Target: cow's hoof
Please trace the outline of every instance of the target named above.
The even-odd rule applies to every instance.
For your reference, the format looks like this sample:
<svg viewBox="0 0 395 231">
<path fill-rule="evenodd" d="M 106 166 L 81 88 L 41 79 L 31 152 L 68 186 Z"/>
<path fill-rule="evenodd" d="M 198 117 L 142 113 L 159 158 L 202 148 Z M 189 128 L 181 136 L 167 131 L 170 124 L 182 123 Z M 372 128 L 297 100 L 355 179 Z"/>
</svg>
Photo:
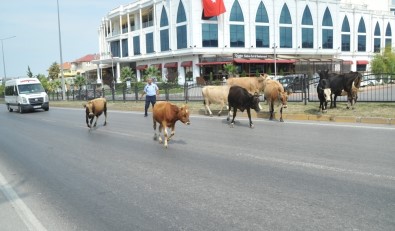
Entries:
<svg viewBox="0 0 395 231">
<path fill-rule="evenodd" d="M 250 128 L 254 129 L 252 128 L 254 128 L 254 124 L 250 124 Z"/>
<path fill-rule="evenodd" d="M 106 121 L 103 125 L 104 126 L 108 125 L 107 124 Z"/>
<path fill-rule="evenodd" d="M 227 117 L 227 121 L 229 121 L 229 117 Z"/>
<path fill-rule="evenodd" d="M 158 138 L 156 133 L 153 138 L 153 139 L 155 142 Z"/>
<path fill-rule="evenodd" d="M 284 122 L 284 120 L 282 119 L 280 119 L 280 122 Z"/>
<path fill-rule="evenodd" d="M 231 123 L 230 126 L 230 128 L 234 128 L 234 123 Z"/>
<path fill-rule="evenodd" d="M 211 114 L 208 116 L 213 117 L 213 115 Z"/>
</svg>

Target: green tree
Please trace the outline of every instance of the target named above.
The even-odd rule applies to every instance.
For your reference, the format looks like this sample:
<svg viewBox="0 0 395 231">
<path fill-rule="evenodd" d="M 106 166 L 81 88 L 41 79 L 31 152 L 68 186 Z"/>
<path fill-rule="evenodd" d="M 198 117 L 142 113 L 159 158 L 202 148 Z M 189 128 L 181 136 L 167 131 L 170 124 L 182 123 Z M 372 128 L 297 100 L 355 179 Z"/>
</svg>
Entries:
<svg viewBox="0 0 395 231">
<path fill-rule="evenodd" d="M 158 68 L 154 66 L 152 66 L 148 67 L 145 71 L 145 75 L 149 77 L 150 78 L 154 78 L 158 81 L 160 82 L 161 80 L 161 76 L 160 76 L 161 74 Z"/>
<path fill-rule="evenodd" d="M 81 76 L 82 75 L 77 75 L 74 80 L 74 84 L 78 86 L 79 88 L 80 90 L 82 86 L 86 84 L 86 82 L 85 77 Z"/>
<path fill-rule="evenodd" d="M 372 73 L 376 76 L 377 80 L 380 80 L 381 76 L 381 74 L 386 73 L 390 74 L 389 77 L 393 80 L 395 80 L 395 54 L 390 46 L 387 46 L 382 53 L 380 53 L 376 54 L 371 62 L 371 69 Z M 387 82 L 387 79 L 385 79 L 385 82 Z"/>
<path fill-rule="evenodd" d="M 226 64 L 225 63 L 224 68 L 226 72 L 229 76 L 230 77 L 234 77 L 236 75 L 237 71 L 237 66 L 236 66 L 232 64 Z"/>
<path fill-rule="evenodd" d="M 131 81 L 136 81 L 136 76 L 133 70 L 129 67 L 123 67 L 121 70 L 120 76 L 120 80 L 121 80 L 123 86 L 126 86 L 126 82 L 129 78 L 130 80 Z"/>
<path fill-rule="evenodd" d="M 36 77 L 41 83 L 46 92 L 49 92 L 49 84 L 48 80 L 46 76 L 42 74 L 38 74 Z"/>
<path fill-rule="evenodd" d="M 60 67 L 58 63 L 57 65 L 57 62 L 55 62 L 49 67 L 48 71 L 48 75 L 51 80 L 53 80 L 58 79 L 60 71 Z"/>
<path fill-rule="evenodd" d="M 31 71 L 30 66 L 28 66 L 27 75 L 29 78 L 33 78 L 33 73 Z"/>
</svg>

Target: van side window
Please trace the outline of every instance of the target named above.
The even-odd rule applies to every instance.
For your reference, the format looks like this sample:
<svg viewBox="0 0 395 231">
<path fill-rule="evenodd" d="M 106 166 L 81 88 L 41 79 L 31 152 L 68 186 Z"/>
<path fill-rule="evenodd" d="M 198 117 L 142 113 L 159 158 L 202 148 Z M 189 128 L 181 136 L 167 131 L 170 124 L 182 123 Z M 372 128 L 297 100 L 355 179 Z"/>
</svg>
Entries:
<svg viewBox="0 0 395 231">
<path fill-rule="evenodd" d="M 6 86 L 5 89 L 5 94 L 6 96 L 10 96 L 14 95 L 14 86 Z"/>
</svg>

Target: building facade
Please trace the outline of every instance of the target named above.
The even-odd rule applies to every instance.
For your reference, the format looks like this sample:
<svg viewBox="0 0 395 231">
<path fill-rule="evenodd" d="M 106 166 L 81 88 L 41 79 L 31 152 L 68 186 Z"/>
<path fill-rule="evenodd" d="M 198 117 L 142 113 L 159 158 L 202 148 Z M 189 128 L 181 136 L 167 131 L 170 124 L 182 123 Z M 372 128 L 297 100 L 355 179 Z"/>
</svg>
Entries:
<svg viewBox="0 0 395 231">
<path fill-rule="evenodd" d="M 395 24 L 395 16 L 391 10 L 394 5 L 391 0 L 362 1 L 345 0 L 223 0 L 226 9 L 225 13 L 209 18 L 204 17 L 202 1 L 194 0 L 138 0 L 126 5 L 122 5 L 110 11 L 102 20 L 98 31 L 99 39 L 99 54 L 94 62 L 97 66 L 98 83 L 101 81 L 101 69 L 111 66 L 115 71 L 117 81 L 119 81 L 120 69 L 125 66 L 131 67 L 135 72 L 138 80 L 143 80 L 145 68 L 155 66 L 160 70 L 163 79 L 177 79 L 178 83 L 194 82 L 201 78 L 206 79 L 210 78 L 221 79 L 225 76 L 223 64 L 232 63 L 237 66 L 241 75 L 253 75 L 263 72 L 276 75 L 286 73 L 294 73 L 298 67 L 314 66 L 318 64 L 329 64 L 334 72 L 352 70 L 364 71 L 369 70 L 369 62 L 373 56 L 387 46 L 393 47 L 394 41 L 392 28 Z"/>
</svg>

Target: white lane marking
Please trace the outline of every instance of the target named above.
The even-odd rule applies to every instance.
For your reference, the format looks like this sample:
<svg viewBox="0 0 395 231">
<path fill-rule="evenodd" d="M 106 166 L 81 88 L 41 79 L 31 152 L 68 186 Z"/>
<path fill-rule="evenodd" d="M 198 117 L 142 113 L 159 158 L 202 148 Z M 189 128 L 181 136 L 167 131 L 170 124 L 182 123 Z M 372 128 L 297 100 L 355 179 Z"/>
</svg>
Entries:
<svg viewBox="0 0 395 231">
<path fill-rule="evenodd" d="M 384 175 L 367 172 L 355 171 L 353 170 L 327 166 L 318 164 L 311 163 L 299 161 L 290 161 L 283 159 L 266 157 L 262 157 L 249 154 L 242 154 L 240 153 L 236 155 L 239 156 L 258 160 L 262 161 L 271 162 L 287 165 L 291 166 L 300 167 L 323 170 L 340 173 L 345 173 L 353 175 L 362 176 L 366 176 L 394 181 L 395 181 L 395 176 L 388 175 Z"/>
<path fill-rule="evenodd" d="M 45 231 L 47 230 L 35 216 L 31 210 L 27 206 L 8 183 L 3 175 L 0 172 L 0 189 L 6 197 L 11 204 L 28 229 L 28 230 L 35 231 Z"/>
</svg>

